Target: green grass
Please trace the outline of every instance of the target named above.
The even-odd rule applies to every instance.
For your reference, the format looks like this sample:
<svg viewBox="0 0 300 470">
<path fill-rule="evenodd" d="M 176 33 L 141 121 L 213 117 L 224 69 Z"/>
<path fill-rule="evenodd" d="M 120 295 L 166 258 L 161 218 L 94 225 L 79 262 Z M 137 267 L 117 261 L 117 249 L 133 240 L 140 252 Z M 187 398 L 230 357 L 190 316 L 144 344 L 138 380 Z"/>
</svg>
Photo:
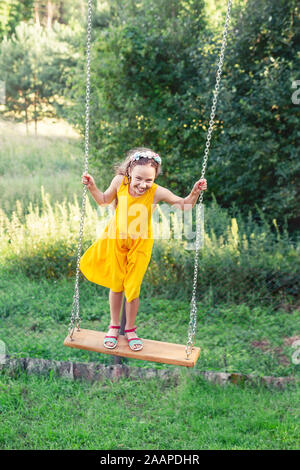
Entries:
<svg viewBox="0 0 300 470">
<path fill-rule="evenodd" d="M 261 387 L 246 388 L 230 385 L 223 387 L 210 384 L 184 370 L 177 387 L 169 386 L 158 380 L 139 381 L 121 380 L 115 383 L 107 381 L 90 384 L 78 381 L 71 382 L 53 377 L 45 378 L 22 375 L 15 379 L 2 373 L 0 402 L 1 406 L 1 416 L 0 443 L 1 449 L 105 449 L 113 450 L 140 449 L 160 449 L 164 450 L 197 449 L 299 449 L 300 387 L 291 387 L 284 391 L 271 390 Z"/>
<path fill-rule="evenodd" d="M 181 374 L 178 386 L 171 386 L 159 380 L 122 380 L 117 383 L 106 381 L 99 383 L 70 382 L 50 375 L 46 378 L 21 375 L 14 378 L 1 373 L 1 409 L 0 447 L 4 449 L 291 449 L 299 447 L 299 385 L 280 391 L 256 386 L 247 388 L 230 384 L 224 388 L 210 384 L 181 368 Z M 34 357 L 59 360 L 92 361 L 108 365 L 113 363 L 113 357 L 64 347 L 63 340 L 67 334 L 73 299 L 75 242 L 78 236 L 79 208 L 70 202 L 76 194 L 80 200 L 82 190 L 80 179 L 83 158 L 78 139 L 65 135 L 66 127 L 60 123 L 54 136 L 54 125 L 39 126 L 39 137 L 25 136 L 15 124 L 6 123 L 1 134 L 0 173 L 1 208 L 0 215 L 1 244 L 0 281 L 0 340 L 5 343 L 7 353 L 14 357 Z M 299 248 L 277 234 L 272 236 L 269 227 L 256 225 L 253 220 L 230 219 L 224 210 L 215 206 L 206 210 L 206 237 L 207 255 L 201 259 L 198 292 L 203 300 L 198 305 L 198 323 L 196 345 L 201 347 L 201 355 L 194 369 L 276 376 L 299 375 L 299 365 L 293 364 L 291 343 L 300 333 L 299 304 L 288 305 L 289 297 L 297 297 L 298 285 L 296 270 Z M 161 243 L 153 254 L 153 262 L 142 285 L 140 305 L 137 322 L 140 337 L 186 344 L 190 310 L 188 290 L 192 282 L 192 270 L 183 249 L 179 253 L 177 247 Z M 85 281 L 80 283 L 80 299 L 82 327 L 106 331 L 109 323 L 108 290 Z M 286 305 L 280 308 L 264 303 L 259 296 L 269 276 Z M 95 238 L 99 217 L 88 203 L 85 230 L 91 240 Z M 173 366 L 128 359 L 127 366 L 169 368 Z M 36 211 L 36 205 L 44 209 L 43 215 Z M 245 301 L 248 290 L 252 303 Z M 175 292 L 184 293 L 175 300 Z M 244 301 L 229 302 L 235 297 Z"/>
<path fill-rule="evenodd" d="M 294 351 L 288 339 L 300 335 L 299 311 L 274 310 L 270 307 L 259 306 L 251 308 L 245 304 L 235 305 L 226 304 L 216 306 L 198 303 L 198 323 L 196 345 L 201 347 L 201 356 L 196 365 L 196 369 L 229 372 L 251 373 L 257 375 L 266 375 L 283 376 L 299 374 L 299 366 L 292 363 L 292 355 Z M 5 274 L 0 270 L 0 314 L 1 318 L 0 339 L 5 342 L 8 354 L 13 356 L 38 357 L 47 359 L 89 361 L 113 364 L 113 356 L 63 347 L 63 340 L 67 334 L 73 300 L 74 284 L 73 279 L 32 281 L 21 275 Z M 186 344 L 190 302 L 147 297 L 147 289 L 143 284 L 139 311 L 136 322 L 140 336 L 145 338 Z M 106 331 L 109 324 L 109 313 L 108 290 L 84 280 L 80 285 L 81 327 Z M 149 363 L 129 358 L 128 365 L 143 367 L 149 367 Z M 257 347 L 261 341 L 268 341 L 267 346 Z M 173 367 L 152 363 L 152 367 Z"/>
<path fill-rule="evenodd" d="M 0 176 L 1 208 L 9 215 L 15 208 L 16 199 L 21 201 L 26 209 L 30 202 L 34 205 L 41 205 L 41 185 L 50 196 L 52 201 L 61 201 L 65 199 L 73 199 L 74 194 L 81 195 L 82 187 L 80 177 L 83 165 L 83 150 L 78 137 L 65 122 L 55 123 L 39 123 L 39 132 L 37 137 L 31 134 L 27 136 L 24 131 L 24 125 L 1 120 L 0 143 Z"/>
</svg>

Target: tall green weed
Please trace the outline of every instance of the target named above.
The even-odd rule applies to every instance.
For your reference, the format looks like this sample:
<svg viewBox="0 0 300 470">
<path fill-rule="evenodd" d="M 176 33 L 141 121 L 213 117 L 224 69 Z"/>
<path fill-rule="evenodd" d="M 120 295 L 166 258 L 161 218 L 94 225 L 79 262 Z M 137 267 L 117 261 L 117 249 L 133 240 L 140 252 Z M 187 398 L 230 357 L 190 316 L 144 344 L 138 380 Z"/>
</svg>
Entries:
<svg viewBox="0 0 300 470">
<path fill-rule="evenodd" d="M 299 260 L 300 244 L 291 241 L 286 231 L 280 232 L 274 219 L 275 232 L 265 220 L 259 223 L 253 221 L 250 214 L 246 222 L 239 214 L 233 219 L 214 202 L 210 206 L 205 208 L 205 229 L 203 234 L 204 244 L 200 250 L 197 286 L 197 296 L 199 300 L 204 299 L 213 305 L 218 302 L 229 301 L 238 302 L 263 300 L 267 302 L 278 301 L 299 302 L 300 282 L 300 265 Z M 16 201 L 16 208 L 10 217 L 0 208 L 0 263 L 5 270 L 24 272 L 29 278 L 73 278 L 75 274 L 81 208 L 75 194 L 73 202 L 50 203 L 50 197 L 42 187 L 41 192 L 42 208 L 31 204 L 25 209 L 20 201 Z M 171 225 L 171 239 L 155 239 L 152 258 L 148 268 L 142 288 L 143 295 L 186 299 L 191 295 L 194 271 L 194 250 L 187 249 L 186 241 L 174 238 L 175 225 Z M 82 251 L 84 251 L 99 237 L 108 219 L 109 212 L 103 208 L 94 209 L 87 197 Z M 157 221 L 159 233 L 164 233 L 166 220 L 161 218 Z"/>
</svg>

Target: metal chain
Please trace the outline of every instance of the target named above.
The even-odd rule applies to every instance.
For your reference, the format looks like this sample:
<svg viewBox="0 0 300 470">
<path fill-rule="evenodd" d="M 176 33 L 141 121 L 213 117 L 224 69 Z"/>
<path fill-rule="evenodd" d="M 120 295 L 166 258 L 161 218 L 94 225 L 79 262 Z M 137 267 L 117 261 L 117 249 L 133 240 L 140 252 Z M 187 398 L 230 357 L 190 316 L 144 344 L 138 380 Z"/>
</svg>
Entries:
<svg viewBox="0 0 300 470">
<path fill-rule="evenodd" d="M 188 338 L 186 348 L 187 360 L 191 354 L 195 340 L 197 321 L 197 310 L 196 297 L 197 283 L 199 255 L 201 212 L 202 211 L 203 191 L 200 194 L 198 210 L 196 216 L 196 237 L 195 252 L 194 269 L 193 286 L 191 302 L 190 319 L 188 330 Z M 204 154 L 204 159 L 202 168 L 201 179 L 204 178 L 207 162 L 211 138 L 214 124 L 214 120 L 218 96 L 221 77 L 225 50 L 229 24 L 232 0 L 228 0 L 226 19 L 224 28 L 223 37 L 217 72 L 216 75 L 216 81 L 213 100 L 210 117 L 209 127 L 207 135 L 206 146 Z"/>
<path fill-rule="evenodd" d="M 69 328 L 69 335 L 72 340 L 75 327 L 79 330 L 81 320 L 80 316 L 79 293 L 79 288 L 80 260 L 81 256 L 83 232 L 85 212 L 86 202 L 87 187 L 85 184 L 83 191 L 81 211 L 79 236 L 77 256 L 75 286 L 71 316 Z M 92 0 L 88 0 L 87 38 L 87 51 L 86 74 L 86 97 L 85 120 L 86 125 L 85 130 L 85 149 L 84 172 L 88 172 L 89 142 L 89 126 L 90 104 L 90 50 L 91 40 L 92 18 Z"/>
</svg>

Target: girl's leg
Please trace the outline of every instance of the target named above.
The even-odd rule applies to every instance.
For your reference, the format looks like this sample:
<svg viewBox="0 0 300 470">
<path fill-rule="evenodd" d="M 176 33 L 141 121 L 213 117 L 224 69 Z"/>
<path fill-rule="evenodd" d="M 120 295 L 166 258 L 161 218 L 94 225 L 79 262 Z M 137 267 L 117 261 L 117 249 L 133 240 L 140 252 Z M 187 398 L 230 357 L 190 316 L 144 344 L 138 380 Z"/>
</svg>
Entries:
<svg viewBox="0 0 300 470">
<path fill-rule="evenodd" d="M 131 329 L 135 326 L 135 322 L 138 310 L 139 304 L 139 298 L 135 298 L 135 299 L 128 303 L 126 299 L 126 322 L 125 329 Z M 130 333 L 126 333 L 128 339 L 136 337 L 136 333 L 132 332 Z M 133 345 L 134 349 L 140 349 L 140 345 Z"/>
<path fill-rule="evenodd" d="M 111 321 L 110 325 L 117 326 L 121 325 L 120 324 L 120 314 L 122 303 L 123 296 L 123 292 L 114 292 L 110 289 L 109 295 L 110 311 Z M 110 328 L 112 329 L 109 329 L 107 335 L 111 336 L 115 336 L 118 334 L 118 330 L 114 329 Z M 106 341 L 108 342 L 105 343 L 109 346 L 113 346 L 113 342 Z"/>
<path fill-rule="evenodd" d="M 110 309 L 111 321 L 111 325 L 118 326 L 120 325 L 120 314 L 122 303 L 123 296 L 123 292 L 113 292 L 110 288 L 109 297 Z"/>
</svg>

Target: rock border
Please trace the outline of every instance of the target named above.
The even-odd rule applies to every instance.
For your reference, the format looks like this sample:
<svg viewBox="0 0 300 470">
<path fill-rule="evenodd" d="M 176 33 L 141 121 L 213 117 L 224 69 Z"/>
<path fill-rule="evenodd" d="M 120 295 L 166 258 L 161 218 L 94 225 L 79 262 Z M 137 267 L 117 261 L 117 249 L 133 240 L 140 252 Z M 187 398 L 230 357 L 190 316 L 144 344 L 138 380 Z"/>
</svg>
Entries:
<svg viewBox="0 0 300 470">
<path fill-rule="evenodd" d="M 179 368 L 167 369 L 142 368 L 138 367 L 130 367 L 126 365 L 114 365 L 106 366 L 102 364 L 90 362 L 83 362 L 61 361 L 36 358 L 15 358 L 7 355 L 0 361 L 0 370 L 5 370 L 10 375 L 15 376 L 22 372 L 26 372 L 29 375 L 41 375 L 48 376 L 52 374 L 56 376 L 71 380 L 85 380 L 89 382 L 102 381 L 109 379 L 115 381 L 122 378 L 137 379 L 142 379 L 146 380 L 156 378 L 177 384 L 179 381 L 181 372 Z M 189 369 L 192 374 L 198 376 L 202 376 L 205 380 L 218 385 L 225 385 L 229 383 L 240 385 L 263 385 L 283 389 L 290 384 L 295 384 L 300 381 L 297 377 L 291 376 L 282 377 L 266 376 L 257 376 L 249 374 L 217 372 L 211 371 L 202 371 Z"/>
</svg>

